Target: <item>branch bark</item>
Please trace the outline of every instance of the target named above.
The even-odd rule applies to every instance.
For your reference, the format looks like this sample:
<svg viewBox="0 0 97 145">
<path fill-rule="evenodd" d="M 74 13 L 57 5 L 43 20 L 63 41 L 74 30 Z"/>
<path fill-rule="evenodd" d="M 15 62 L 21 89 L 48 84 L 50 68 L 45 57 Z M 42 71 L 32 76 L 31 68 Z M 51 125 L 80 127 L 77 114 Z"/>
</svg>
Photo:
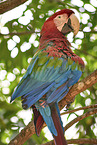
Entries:
<svg viewBox="0 0 97 145">
<path fill-rule="evenodd" d="M 84 91 L 90 87 L 94 84 L 97 83 L 97 68 L 96 70 L 81 81 L 80 81 L 74 85 L 73 86 L 68 93 L 59 103 L 60 111 L 65 105 L 69 104 L 74 101 L 75 96 L 80 93 Z"/>
<path fill-rule="evenodd" d="M 33 119 L 19 134 L 12 140 L 11 141 L 9 144 L 10 145 L 21 145 L 25 143 L 34 133 L 35 135 L 35 130 L 34 123 Z"/>
<path fill-rule="evenodd" d="M 4 34 L 0 33 L 0 36 L 12 36 L 16 35 L 19 36 L 23 35 L 27 35 L 35 33 L 38 34 L 36 33 L 41 33 L 39 32 L 35 32 L 34 29 L 33 30 L 21 32 L 11 32 L 7 34 Z"/>
<path fill-rule="evenodd" d="M 3 13 L 8 11 L 26 2 L 28 0 L 8 0 L 0 2 L 0 14 L 4 14 Z"/>
<path fill-rule="evenodd" d="M 96 113 L 97 113 L 97 109 L 93 109 L 89 111 L 82 115 L 77 117 L 77 118 L 74 119 L 65 126 L 64 129 L 65 131 L 69 128 L 74 124 L 79 121 L 87 117 Z"/>
<path fill-rule="evenodd" d="M 64 99 L 59 102 L 59 106 L 61 110 L 65 105 L 66 105 L 74 100 L 75 95 L 76 95 L 90 87 L 94 84 L 97 83 L 97 70 L 94 71 L 94 72 L 89 75 L 81 81 L 77 83 L 71 88 L 69 92 L 64 98 Z M 35 131 L 33 119 L 17 136 L 12 140 L 10 141 L 9 145 L 21 145 L 26 141 L 34 134 L 35 134 Z M 43 127 L 47 125 L 45 123 Z"/>
<path fill-rule="evenodd" d="M 61 113 L 61 115 L 67 114 L 70 113 L 74 113 L 74 112 L 86 109 L 97 108 L 97 104 L 93 104 L 93 105 L 86 106 L 77 108 L 78 109 L 69 110 L 65 112 Z"/>
<path fill-rule="evenodd" d="M 67 144 L 90 144 L 91 145 L 95 144 L 96 145 L 97 143 L 97 139 L 95 139 L 91 138 L 91 139 L 82 138 L 80 139 L 75 139 L 67 140 Z M 40 144 L 43 145 L 54 145 L 54 141 L 53 140 L 44 144 Z"/>
</svg>

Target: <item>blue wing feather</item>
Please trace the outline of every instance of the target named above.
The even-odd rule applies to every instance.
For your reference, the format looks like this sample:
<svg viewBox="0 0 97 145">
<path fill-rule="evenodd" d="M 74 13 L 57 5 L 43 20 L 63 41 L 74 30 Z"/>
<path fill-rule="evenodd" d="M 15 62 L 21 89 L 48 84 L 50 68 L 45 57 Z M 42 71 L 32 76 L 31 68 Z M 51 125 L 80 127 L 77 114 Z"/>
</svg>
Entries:
<svg viewBox="0 0 97 145">
<path fill-rule="evenodd" d="M 81 75 L 81 71 L 77 70 L 77 68 L 76 67 L 73 71 L 72 69 L 72 65 L 76 64 L 74 63 L 71 65 L 67 65 L 67 60 L 64 60 L 63 58 L 63 62 L 61 66 L 56 66 L 58 67 L 54 68 L 54 64 L 52 67 L 46 67 L 49 62 L 49 60 L 43 64 L 43 67 L 41 63 L 41 67 L 40 71 L 37 70 L 38 66 L 36 67 L 36 63 L 37 65 L 38 63 L 39 58 L 37 54 L 36 58 L 32 59 L 32 61 L 27 70 L 27 72 L 22 79 L 18 85 L 14 93 L 13 93 L 11 101 L 20 96 L 23 96 L 23 98 L 26 98 L 24 105 L 27 104 L 27 106 L 31 106 L 32 105 L 41 98 L 44 94 L 48 93 L 48 91 L 50 92 L 48 98 L 47 97 L 47 102 L 50 103 L 57 101 L 58 99 L 59 98 L 63 96 L 62 94 L 65 93 L 66 95 L 66 90 L 68 90 L 68 88 L 78 81 Z M 68 82 L 64 87 L 62 86 L 61 88 L 60 86 L 64 84 L 64 83 Z M 35 71 L 34 68 L 34 67 L 35 65 L 36 69 Z M 30 100 L 27 99 L 28 97 Z M 53 59 L 52 57 L 51 59 Z"/>
<path fill-rule="evenodd" d="M 64 87 L 64 85 L 59 88 L 53 92 L 52 93 L 48 98 L 47 101 L 48 104 L 53 102 L 57 102 L 56 101 L 67 89 L 67 85 L 66 83 Z"/>
<path fill-rule="evenodd" d="M 67 93 L 69 92 L 69 88 L 67 88 L 67 89 L 62 95 L 61 93 L 61 97 L 60 95 L 58 99 L 57 98 L 57 103 L 64 98 Z"/>
<path fill-rule="evenodd" d="M 25 75 L 23 77 L 15 90 L 12 96 L 11 101 L 20 96 L 23 96 L 21 97 L 22 101 L 22 105 L 24 109 L 26 109 L 30 107 L 34 104 L 39 111 L 47 125 L 50 131 L 56 136 L 57 136 L 57 132 L 51 115 L 51 109 L 49 105 L 49 103 L 54 103 L 56 106 L 57 111 L 59 116 L 62 128 L 63 128 L 62 122 L 61 120 L 59 108 L 57 103 L 68 93 L 69 89 L 69 87 L 76 83 L 79 79 L 82 73 L 75 64 L 75 62 L 74 62 L 71 64 L 69 64 L 68 58 L 56 58 L 48 56 L 48 52 L 44 54 L 43 49 L 42 50 L 38 50 L 38 52 L 34 55 Z M 40 102 L 43 101 L 42 103 Z"/>
<path fill-rule="evenodd" d="M 73 85 L 78 82 L 78 81 L 82 74 L 82 72 L 77 70 L 73 70 L 75 71 L 72 71 L 72 76 L 69 80 L 68 85 L 69 87 Z"/>
<path fill-rule="evenodd" d="M 34 95 L 36 92 L 36 94 L 42 90 L 46 88 L 47 88 L 47 85 L 48 87 L 51 83 L 48 82 L 44 84 L 39 87 L 37 87 L 24 95 L 23 94 L 23 98 L 27 96 L 28 97 Z"/>
<path fill-rule="evenodd" d="M 55 83 L 54 81 L 53 83 L 52 83 L 43 90 L 40 90 L 42 91 L 37 94 L 39 95 L 34 96 L 34 94 L 33 93 L 29 95 L 26 96 L 26 101 L 23 102 L 23 106 L 27 105 L 25 106 L 28 106 L 24 109 L 26 109 L 30 107 L 38 101 L 42 96 L 46 94 Z M 37 89 L 36 93 L 38 91 Z M 30 96 L 30 100 L 29 98 Z"/>
</svg>

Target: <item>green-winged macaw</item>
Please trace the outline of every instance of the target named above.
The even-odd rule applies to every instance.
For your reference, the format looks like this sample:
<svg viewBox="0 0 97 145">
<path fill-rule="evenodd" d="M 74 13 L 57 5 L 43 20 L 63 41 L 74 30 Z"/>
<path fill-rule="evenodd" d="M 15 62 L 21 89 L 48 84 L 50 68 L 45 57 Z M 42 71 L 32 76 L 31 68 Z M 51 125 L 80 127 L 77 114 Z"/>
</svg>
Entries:
<svg viewBox="0 0 97 145">
<path fill-rule="evenodd" d="M 78 33 L 79 29 L 79 22 L 73 11 L 68 9 L 64 9 L 55 13 L 45 21 L 40 34 L 40 43 L 38 51 L 35 54 L 32 58 L 31 62 L 27 70 L 27 71 L 17 86 L 15 90 L 12 95 L 11 101 L 12 101 L 16 98 L 21 96 L 22 101 L 22 105 L 24 109 L 29 109 L 27 108 L 31 107 L 33 108 L 34 116 L 34 121 L 36 133 L 39 136 L 41 130 L 44 122 L 46 123 L 48 127 L 54 138 L 55 142 L 56 145 L 65 145 L 67 144 L 64 136 L 64 130 L 61 119 L 60 115 L 60 111 L 58 107 L 58 103 L 69 91 L 70 87 L 76 83 L 82 75 L 82 71 L 84 67 L 84 63 L 82 59 L 78 56 L 74 54 L 70 47 L 72 46 L 70 44 L 66 37 L 66 35 L 70 32 L 74 32 L 74 36 Z"/>
</svg>

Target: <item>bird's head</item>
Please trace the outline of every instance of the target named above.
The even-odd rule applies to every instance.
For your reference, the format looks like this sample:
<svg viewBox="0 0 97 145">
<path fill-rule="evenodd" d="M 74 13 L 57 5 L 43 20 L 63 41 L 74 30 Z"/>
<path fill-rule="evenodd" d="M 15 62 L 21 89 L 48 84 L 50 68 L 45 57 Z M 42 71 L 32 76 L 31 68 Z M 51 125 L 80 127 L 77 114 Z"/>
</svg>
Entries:
<svg viewBox="0 0 97 145">
<path fill-rule="evenodd" d="M 53 36 L 58 35 L 65 35 L 71 32 L 74 32 L 74 36 L 75 35 L 78 33 L 80 25 L 79 22 L 78 18 L 77 18 L 72 10 L 68 9 L 64 9 L 62 10 L 61 10 L 55 13 L 50 17 L 46 20 L 42 28 L 41 35 L 44 34 L 48 34 L 49 36 L 52 35 L 50 36 L 55 35 Z"/>
</svg>

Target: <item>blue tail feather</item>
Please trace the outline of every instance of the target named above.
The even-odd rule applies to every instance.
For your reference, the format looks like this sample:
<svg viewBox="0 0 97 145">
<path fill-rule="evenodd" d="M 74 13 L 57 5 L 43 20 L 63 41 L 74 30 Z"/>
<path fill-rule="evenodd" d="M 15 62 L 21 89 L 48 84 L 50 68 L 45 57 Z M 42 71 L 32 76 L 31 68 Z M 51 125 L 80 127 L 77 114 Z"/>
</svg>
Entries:
<svg viewBox="0 0 97 145">
<path fill-rule="evenodd" d="M 47 113 L 47 110 L 46 110 L 47 109 L 42 107 L 41 106 L 39 107 L 39 104 L 38 104 L 39 111 L 42 116 L 49 129 L 53 135 L 54 134 L 55 136 L 57 136 L 57 131 L 54 125 L 54 123 L 52 117 L 51 117 L 51 112 L 50 113 Z M 49 106 L 46 106 L 49 107 L 49 109 L 51 108 Z M 37 107 L 37 105 L 36 106 Z M 50 111 L 50 110 L 49 111 Z"/>
<path fill-rule="evenodd" d="M 58 105 L 58 103 L 55 103 L 55 104 L 58 114 L 60 121 L 63 131 L 64 133 L 64 130 L 63 123 L 61 119 L 60 112 Z"/>
</svg>

